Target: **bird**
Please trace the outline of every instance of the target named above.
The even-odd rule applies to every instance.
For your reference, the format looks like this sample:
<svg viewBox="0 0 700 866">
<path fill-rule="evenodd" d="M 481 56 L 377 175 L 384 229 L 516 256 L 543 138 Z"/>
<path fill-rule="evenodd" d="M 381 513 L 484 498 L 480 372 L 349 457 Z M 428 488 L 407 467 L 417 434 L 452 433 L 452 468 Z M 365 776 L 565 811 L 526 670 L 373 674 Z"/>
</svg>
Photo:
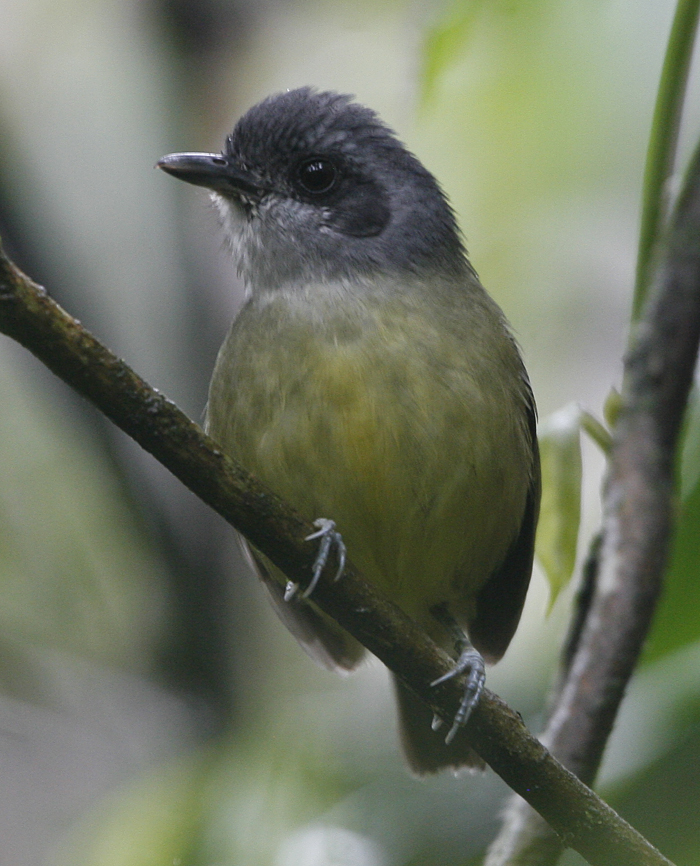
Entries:
<svg viewBox="0 0 700 866">
<path fill-rule="evenodd" d="M 418 775 L 481 765 L 463 726 L 483 689 L 485 664 L 502 658 L 518 625 L 531 574 L 540 495 L 540 475 L 534 397 L 518 345 L 500 307 L 486 292 L 469 260 L 454 212 L 439 183 L 374 111 L 345 94 L 302 86 L 269 96 L 249 109 L 236 123 L 221 153 L 172 153 L 156 164 L 170 175 L 209 190 L 245 288 L 245 299 L 219 352 L 209 388 L 205 427 L 222 449 L 318 526 L 322 547 L 336 542 L 365 576 L 455 658 L 453 673 L 466 676 L 465 697 L 446 738 L 427 706 L 394 676 L 401 742 L 409 768 Z M 314 604 L 312 591 L 300 592 L 261 552 L 247 548 L 278 616 L 310 656 L 325 667 L 343 672 L 356 668 L 366 652 L 359 642 Z"/>
</svg>

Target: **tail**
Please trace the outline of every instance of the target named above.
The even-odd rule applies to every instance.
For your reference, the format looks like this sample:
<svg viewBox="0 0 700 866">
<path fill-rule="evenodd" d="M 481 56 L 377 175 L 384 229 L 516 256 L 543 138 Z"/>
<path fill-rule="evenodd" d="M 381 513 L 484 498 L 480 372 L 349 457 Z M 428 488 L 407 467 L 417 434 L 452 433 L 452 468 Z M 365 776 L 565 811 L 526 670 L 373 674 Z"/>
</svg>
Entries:
<svg viewBox="0 0 700 866">
<path fill-rule="evenodd" d="M 392 675 L 397 699 L 401 740 L 406 760 L 411 770 L 418 775 L 432 774 L 448 767 L 456 770 L 465 767 L 484 770 L 485 765 L 482 759 L 472 750 L 464 730 L 460 730 L 448 746 L 444 742 L 449 726 L 436 731 L 432 727 L 433 712 L 406 687 Z"/>
</svg>

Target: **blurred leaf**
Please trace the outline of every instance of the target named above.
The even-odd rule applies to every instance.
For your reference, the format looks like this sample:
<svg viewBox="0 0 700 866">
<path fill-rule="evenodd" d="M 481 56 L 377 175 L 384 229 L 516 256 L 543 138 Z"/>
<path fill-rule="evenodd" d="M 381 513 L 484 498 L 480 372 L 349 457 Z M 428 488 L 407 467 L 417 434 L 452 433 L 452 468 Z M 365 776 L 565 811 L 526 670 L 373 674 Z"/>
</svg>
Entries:
<svg viewBox="0 0 700 866">
<path fill-rule="evenodd" d="M 292 835 L 282 843 L 275 859 L 275 866 L 382 866 L 386 861 L 379 847 L 366 837 L 358 833 L 339 827 L 317 825 L 305 828 Z"/>
<path fill-rule="evenodd" d="M 474 23 L 485 4 L 483 0 L 456 0 L 438 22 L 428 32 L 425 43 L 424 52 L 423 97 L 428 98 L 432 92 L 438 76 L 460 55 L 472 29 Z"/>
<path fill-rule="evenodd" d="M 13 365 L 13 355 L 0 352 L 0 474 L 0 588 L 4 602 L 0 611 L 0 629 L 7 640 L 16 641 L 17 647 L 30 643 L 92 657 L 106 663 L 140 667 L 150 663 L 149 656 L 160 637 L 165 609 L 163 566 L 129 508 L 111 466 L 92 447 L 69 417 L 62 416 L 19 366 Z M 11 669 L 18 660 L 0 644 L 0 680 L 16 679 Z"/>
<path fill-rule="evenodd" d="M 581 506 L 581 487 L 582 469 L 580 435 L 582 412 L 576 404 L 571 404 L 554 413 L 539 426 L 538 434 L 542 466 L 542 500 L 536 542 L 536 552 L 550 585 L 550 610 L 560 592 L 569 582 L 575 565 Z"/>
<path fill-rule="evenodd" d="M 157 770 L 146 779 L 102 803 L 77 832 L 68 839 L 59 855 L 58 862 L 77 866 L 81 864 L 92 866 L 193 866 L 198 861 L 191 856 L 197 841 L 203 817 L 203 803 L 202 796 L 205 777 L 197 759 L 189 762 L 182 761 L 174 765 Z"/>
<path fill-rule="evenodd" d="M 696 686 L 681 704 L 674 707 L 671 736 L 667 738 L 667 748 L 657 755 L 653 763 L 622 785 L 605 794 L 607 800 L 662 851 L 666 857 L 678 864 L 700 864 L 700 754 L 700 703 Z M 698 668 L 697 664 L 685 674 L 688 680 L 693 674 L 697 685 Z"/>
<path fill-rule="evenodd" d="M 312 744 L 307 751 L 288 748 L 288 741 L 268 729 L 264 738 L 257 735 L 247 743 L 234 739 L 161 768 L 100 805 L 67 840 L 58 862 L 78 866 L 207 866 L 211 864 L 257 866 L 297 864 L 303 866 L 381 866 L 384 860 L 379 847 L 366 837 L 337 825 L 324 819 L 328 806 L 346 793 L 329 762 Z M 305 844 L 305 857 L 300 857 L 300 844 Z"/>
<path fill-rule="evenodd" d="M 524 17 L 531 18 L 550 5 L 552 0 L 467 0 L 453 0 L 435 24 L 428 29 L 423 52 L 423 67 L 422 96 L 425 101 L 431 96 L 439 76 L 464 55 L 465 47 L 473 32 L 475 25 L 481 14 L 487 12 L 495 15 L 509 26 L 519 27 Z"/>
</svg>

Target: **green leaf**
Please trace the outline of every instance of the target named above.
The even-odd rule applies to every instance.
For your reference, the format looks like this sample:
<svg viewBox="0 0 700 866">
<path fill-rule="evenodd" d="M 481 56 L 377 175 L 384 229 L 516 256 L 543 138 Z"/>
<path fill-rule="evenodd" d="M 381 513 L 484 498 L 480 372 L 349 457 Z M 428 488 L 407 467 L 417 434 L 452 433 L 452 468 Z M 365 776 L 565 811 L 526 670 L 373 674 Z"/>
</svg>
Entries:
<svg viewBox="0 0 700 866">
<path fill-rule="evenodd" d="M 441 73 L 461 55 L 463 47 L 469 36 L 474 23 L 484 5 L 484 0 L 456 0 L 436 24 L 428 31 L 424 48 L 423 98 L 427 99 L 432 92 L 437 79 Z"/>
<path fill-rule="evenodd" d="M 554 413 L 539 426 L 538 434 L 542 466 L 542 500 L 536 542 L 536 554 L 550 585 L 550 609 L 562 589 L 568 584 L 574 570 L 580 521 L 582 466 L 580 436 L 582 413 L 577 405 L 571 404 Z"/>
</svg>

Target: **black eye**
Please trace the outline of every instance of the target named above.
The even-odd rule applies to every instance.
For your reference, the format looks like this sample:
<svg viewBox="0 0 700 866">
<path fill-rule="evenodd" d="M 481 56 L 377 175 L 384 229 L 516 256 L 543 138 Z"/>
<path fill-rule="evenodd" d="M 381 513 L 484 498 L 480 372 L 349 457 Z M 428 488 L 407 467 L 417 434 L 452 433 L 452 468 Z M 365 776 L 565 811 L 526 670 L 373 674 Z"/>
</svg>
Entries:
<svg viewBox="0 0 700 866">
<path fill-rule="evenodd" d="M 314 194 L 319 194 L 327 192 L 334 186 L 338 175 L 337 169 L 331 160 L 323 157 L 313 157 L 303 161 L 296 170 L 299 183 L 306 192 Z"/>
</svg>

